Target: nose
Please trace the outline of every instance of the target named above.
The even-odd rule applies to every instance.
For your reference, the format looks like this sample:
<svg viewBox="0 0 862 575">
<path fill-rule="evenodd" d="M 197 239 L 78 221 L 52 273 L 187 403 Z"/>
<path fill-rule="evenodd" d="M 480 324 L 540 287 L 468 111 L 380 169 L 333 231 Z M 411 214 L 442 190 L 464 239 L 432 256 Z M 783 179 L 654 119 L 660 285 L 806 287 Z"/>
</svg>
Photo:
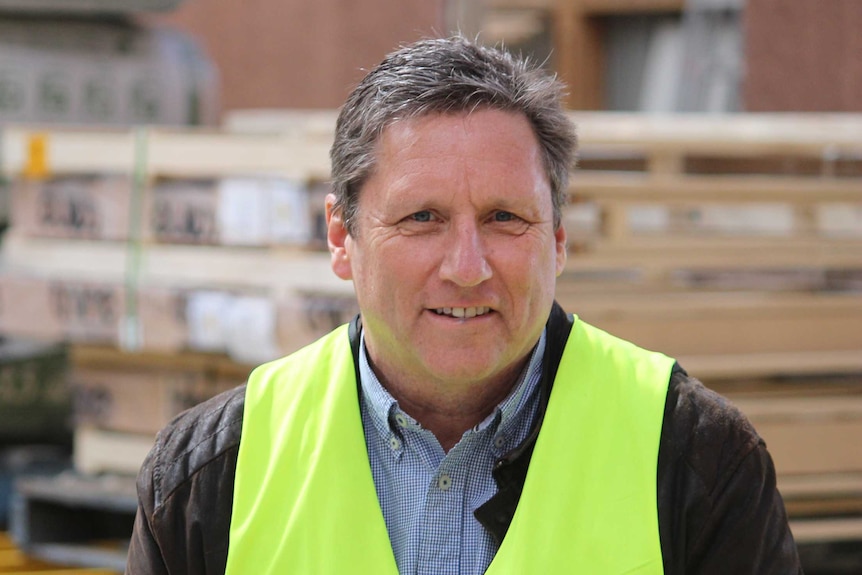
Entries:
<svg viewBox="0 0 862 575">
<path fill-rule="evenodd" d="M 493 274 L 488 260 L 485 246 L 476 222 L 466 222 L 457 224 L 453 223 L 448 231 L 449 239 L 446 243 L 446 247 L 440 268 L 440 275 L 442 279 L 450 281 L 461 287 L 470 287 L 478 285 L 490 278 Z"/>
</svg>

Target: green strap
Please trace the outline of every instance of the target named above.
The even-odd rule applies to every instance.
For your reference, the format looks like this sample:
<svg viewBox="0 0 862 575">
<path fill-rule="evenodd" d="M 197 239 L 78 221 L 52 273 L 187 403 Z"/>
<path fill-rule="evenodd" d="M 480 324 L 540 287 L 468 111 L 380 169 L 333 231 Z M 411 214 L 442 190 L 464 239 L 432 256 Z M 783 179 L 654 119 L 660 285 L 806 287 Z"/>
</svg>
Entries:
<svg viewBox="0 0 862 575">
<path fill-rule="evenodd" d="M 138 303 L 141 269 L 143 229 L 143 206 L 148 184 L 148 154 L 149 132 L 147 128 L 142 127 L 134 129 L 134 168 L 129 209 L 129 231 L 126 246 L 125 287 L 125 311 L 120 340 L 120 344 L 123 349 L 129 351 L 139 350 L 142 346 L 142 329 Z"/>
</svg>

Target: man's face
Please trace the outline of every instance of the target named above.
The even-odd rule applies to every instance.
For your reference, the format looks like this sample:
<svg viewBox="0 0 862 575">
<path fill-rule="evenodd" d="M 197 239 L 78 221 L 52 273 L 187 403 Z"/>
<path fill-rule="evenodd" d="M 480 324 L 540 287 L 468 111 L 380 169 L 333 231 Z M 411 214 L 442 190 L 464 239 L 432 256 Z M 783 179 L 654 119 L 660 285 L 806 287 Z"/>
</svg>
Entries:
<svg viewBox="0 0 862 575">
<path fill-rule="evenodd" d="M 555 280 L 565 264 L 565 230 L 554 229 L 551 194 L 539 147 L 528 121 L 522 115 L 498 110 L 480 110 L 469 114 L 431 115 L 395 122 L 383 132 L 376 151 L 377 167 L 360 191 L 355 237 L 347 234 L 339 214 L 331 214 L 332 197 L 328 198 L 329 239 L 334 272 L 341 278 L 353 280 L 361 311 L 367 348 L 375 368 L 385 381 L 439 383 L 451 388 L 501 381 L 516 376 L 539 337 L 553 303 Z"/>
</svg>

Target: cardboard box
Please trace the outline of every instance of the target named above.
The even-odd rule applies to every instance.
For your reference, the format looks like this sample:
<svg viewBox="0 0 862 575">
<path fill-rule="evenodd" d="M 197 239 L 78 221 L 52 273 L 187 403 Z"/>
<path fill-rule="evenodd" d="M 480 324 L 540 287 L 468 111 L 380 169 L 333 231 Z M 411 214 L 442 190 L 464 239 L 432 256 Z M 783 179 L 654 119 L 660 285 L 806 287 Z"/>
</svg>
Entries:
<svg viewBox="0 0 862 575">
<path fill-rule="evenodd" d="M 216 244 L 220 241 L 217 219 L 217 206 L 215 184 L 212 180 L 162 180 L 150 189 L 152 208 L 148 224 L 151 235 L 156 241 L 167 243 Z"/>
<path fill-rule="evenodd" d="M 123 240 L 141 235 L 142 227 L 132 232 L 132 177 L 120 175 L 85 175 L 65 176 L 36 181 L 17 179 L 11 184 L 11 224 L 17 232 L 28 236 L 104 240 Z M 145 203 L 139 202 L 138 210 L 146 211 Z M 146 217 L 146 213 L 140 213 L 142 220 Z"/>
<path fill-rule="evenodd" d="M 324 208 L 324 199 L 317 187 L 313 193 L 304 183 L 284 178 L 266 177 L 232 177 L 220 179 L 162 179 L 150 191 L 152 206 L 148 221 L 148 235 L 157 241 L 165 243 L 210 244 L 241 246 L 289 245 L 298 246 L 320 245 L 320 214 Z M 313 200 L 320 204 L 312 208 Z"/>
<path fill-rule="evenodd" d="M 148 349 L 156 351 L 179 351 L 188 345 L 188 328 L 185 316 L 186 294 L 183 290 L 155 287 L 144 288 L 130 294 L 135 298 L 133 304 L 125 287 L 116 283 L 62 279 L 53 279 L 0 273 L 0 332 L 10 335 L 48 340 L 67 340 L 79 343 L 100 343 L 132 349 Z"/>
<path fill-rule="evenodd" d="M 312 342 L 342 324 L 349 322 L 359 309 L 353 292 L 299 291 L 277 296 L 263 291 L 220 290 L 143 286 L 132 292 L 117 283 L 20 276 L 0 273 L 0 332 L 44 339 L 66 339 L 73 342 L 105 344 L 133 351 L 142 350 L 172 353 L 187 350 L 226 354 L 239 363 L 256 365 L 292 352 Z"/>
<path fill-rule="evenodd" d="M 126 432 L 154 434 L 181 412 L 232 387 L 229 383 L 201 371 L 158 369 L 111 369 L 77 368 L 70 374 L 74 392 L 75 420 L 76 427 L 95 427 L 101 429 Z"/>
<path fill-rule="evenodd" d="M 284 355 L 297 350 L 323 336 L 339 326 L 352 320 L 359 310 L 355 295 L 346 293 L 304 292 L 286 296 L 278 301 L 278 326 L 277 331 L 278 345 Z"/>
</svg>

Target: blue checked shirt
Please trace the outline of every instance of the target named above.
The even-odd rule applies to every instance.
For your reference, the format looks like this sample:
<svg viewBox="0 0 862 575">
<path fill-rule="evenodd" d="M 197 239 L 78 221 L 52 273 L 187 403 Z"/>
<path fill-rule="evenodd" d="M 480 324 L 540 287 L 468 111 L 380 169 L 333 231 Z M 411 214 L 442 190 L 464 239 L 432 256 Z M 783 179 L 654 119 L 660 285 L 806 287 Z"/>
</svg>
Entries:
<svg viewBox="0 0 862 575">
<path fill-rule="evenodd" d="M 448 453 L 444 452 L 436 437 L 399 408 L 398 403 L 379 382 L 368 361 L 363 336 L 360 350 L 361 412 L 373 477 L 400 575 L 475 575 L 484 573 L 497 551 L 496 544 L 472 513 L 497 492 L 491 469 L 497 459 L 520 444 L 527 436 L 537 413 L 539 383 L 546 337 L 543 333 L 523 374 L 511 393 L 485 420 L 463 434 L 462 438 Z"/>
</svg>

